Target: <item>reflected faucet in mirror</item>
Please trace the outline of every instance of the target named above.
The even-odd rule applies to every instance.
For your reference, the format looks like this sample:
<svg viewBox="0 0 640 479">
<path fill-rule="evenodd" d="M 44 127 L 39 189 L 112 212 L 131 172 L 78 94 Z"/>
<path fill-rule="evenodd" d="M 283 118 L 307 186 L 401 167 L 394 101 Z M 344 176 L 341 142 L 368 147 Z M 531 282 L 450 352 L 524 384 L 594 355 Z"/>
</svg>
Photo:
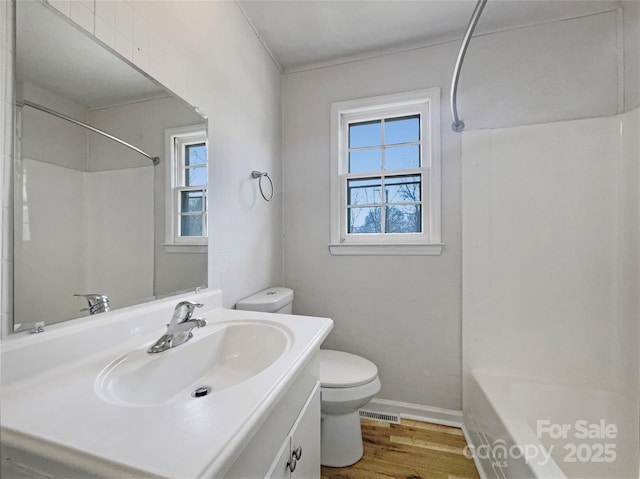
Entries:
<svg viewBox="0 0 640 479">
<path fill-rule="evenodd" d="M 96 293 L 91 294 L 74 294 L 73 297 L 81 297 L 86 299 L 88 303 L 88 308 L 84 308 L 79 311 L 83 312 L 88 310 L 91 315 L 110 311 L 109 300 L 107 296 L 102 294 Z"/>
<path fill-rule="evenodd" d="M 186 342 L 193 337 L 192 329 L 206 326 L 206 320 L 198 318 L 191 318 L 196 307 L 202 307 L 203 303 L 196 303 L 188 301 L 182 301 L 176 305 L 171 321 L 165 334 L 158 339 L 147 351 L 149 353 L 158 353 L 170 349 Z"/>
</svg>

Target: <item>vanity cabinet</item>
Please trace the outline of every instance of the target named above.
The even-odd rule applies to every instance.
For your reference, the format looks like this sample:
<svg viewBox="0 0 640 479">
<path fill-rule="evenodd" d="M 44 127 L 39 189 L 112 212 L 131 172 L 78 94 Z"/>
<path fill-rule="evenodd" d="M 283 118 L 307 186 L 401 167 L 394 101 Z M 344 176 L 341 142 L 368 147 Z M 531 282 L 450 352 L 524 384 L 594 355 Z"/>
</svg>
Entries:
<svg viewBox="0 0 640 479">
<path fill-rule="evenodd" d="M 278 456 L 265 476 L 271 479 L 290 479 L 298 478 L 302 479 L 319 477 L 320 471 L 320 436 L 319 432 L 320 416 L 320 386 L 317 384 L 307 401 L 291 430 L 282 445 Z"/>
<path fill-rule="evenodd" d="M 224 478 L 227 479 L 265 478 L 278 479 L 320 479 L 320 402 L 319 361 L 317 352 L 299 375 L 244 448 Z"/>
</svg>

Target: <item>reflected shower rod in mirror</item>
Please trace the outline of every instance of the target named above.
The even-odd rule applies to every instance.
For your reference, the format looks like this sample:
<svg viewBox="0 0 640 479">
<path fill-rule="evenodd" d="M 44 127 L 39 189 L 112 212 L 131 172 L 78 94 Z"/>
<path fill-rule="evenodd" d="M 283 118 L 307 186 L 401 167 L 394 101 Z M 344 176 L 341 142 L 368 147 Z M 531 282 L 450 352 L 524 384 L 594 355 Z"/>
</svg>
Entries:
<svg viewBox="0 0 640 479">
<path fill-rule="evenodd" d="M 154 157 L 127 142 L 104 131 L 89 125 L 63 114 L 27 100 L 23 100 L 22 105 L 30 107 L 55 116 L 70 122 L 94 132 L 106 137 L 129 148 L 150 159 L 154 165 L 158 165 L 161 162 L 159 157 Z"/>
</svg>

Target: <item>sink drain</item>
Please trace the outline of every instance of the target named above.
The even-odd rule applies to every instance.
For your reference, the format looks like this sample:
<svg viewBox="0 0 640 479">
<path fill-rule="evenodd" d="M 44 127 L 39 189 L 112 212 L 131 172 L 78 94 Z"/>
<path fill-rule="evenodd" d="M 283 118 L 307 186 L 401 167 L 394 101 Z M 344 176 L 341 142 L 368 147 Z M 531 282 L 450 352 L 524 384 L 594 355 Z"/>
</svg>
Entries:
<svg viewBox="0 0 640 479">
<path fill-rule="evenodd" d="M 198 398 L 206 396 L 210 393 L 211 393 L 211 388 L 207 386 L 203 386 L 205 387 L 200 387 L 193 391 L 191 394 L 194 398 Z"/>
</svg>

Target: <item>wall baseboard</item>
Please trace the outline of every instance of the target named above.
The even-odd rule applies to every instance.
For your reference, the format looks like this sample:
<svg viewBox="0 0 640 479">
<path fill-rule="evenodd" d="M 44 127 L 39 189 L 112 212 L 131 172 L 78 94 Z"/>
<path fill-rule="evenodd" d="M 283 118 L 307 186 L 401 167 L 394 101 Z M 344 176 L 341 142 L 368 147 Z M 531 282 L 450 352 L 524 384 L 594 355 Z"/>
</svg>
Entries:
<svg viewBox="0 0 640 479">
<path fill-rule="evenodd" d="M 462 411 L 446 409 L 402 402 L 382 399 L 373 398 L 364 408 L 389 414 L 397 414 L 403 418 L 433 423 L 447 426 L 458 427 L 462 428 L 463 422 Z"/>
</svg>

